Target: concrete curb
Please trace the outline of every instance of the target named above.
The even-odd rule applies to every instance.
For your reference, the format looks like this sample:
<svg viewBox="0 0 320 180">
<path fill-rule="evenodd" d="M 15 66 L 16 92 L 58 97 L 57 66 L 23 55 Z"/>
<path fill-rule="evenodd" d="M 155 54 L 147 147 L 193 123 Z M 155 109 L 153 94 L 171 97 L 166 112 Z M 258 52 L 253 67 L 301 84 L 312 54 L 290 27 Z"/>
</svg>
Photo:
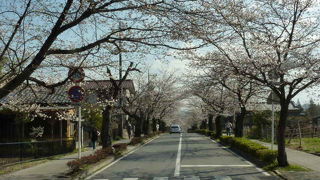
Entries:
<svg viewBox="0 0 320 180">
<path fill-rule="evenodd" d="M 273 170 L 275 171 L 271 171 L 281 178 L 285 180 L 287 180 L 289 179 L 285 177 L 280 171 L 276 170 Z"/>
<path fill-rule="evenodd" d="M 142 146 L 149 143 L 150 142 L 155 139 L 161 136 L 159 136 L 159 135 L 152 138 L 148 139 L 147 140 L 147 141 L 138 145 L 134 146 L 128 146 L 128 149 L 122 153 L 120 157 L 110 156 L 112 157 L 107 157 L 107 159 L 105 159 L 97 163 L 91 165 L 86 169 L 71 178 L 73 180 L 80 180 L 84 179 L 98 171 L 108 165 L 120 158 L 128 154 L 133 151 L 134 151 L 138 149 Z"/>
<path fill-rule="evenodd" d="M 88 176 L 99 170 L 105 166 L 111 163 L 116 160 L 115 156 L 110 156 L 112 157 L 108 157 L 108 158 L 97 163 L 93 164 L 88 168 L 84 170 L 78 174 L 74 177 L 72 177 L 72 179 L 77 180 L 84 179 Z"/>
</svg>

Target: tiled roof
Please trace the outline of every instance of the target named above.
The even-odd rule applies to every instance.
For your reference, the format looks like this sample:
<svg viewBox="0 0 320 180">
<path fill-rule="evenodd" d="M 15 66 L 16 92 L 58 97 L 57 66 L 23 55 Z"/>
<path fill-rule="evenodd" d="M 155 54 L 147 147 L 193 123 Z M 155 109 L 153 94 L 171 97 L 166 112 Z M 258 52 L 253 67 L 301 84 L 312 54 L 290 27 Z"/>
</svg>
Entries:
<svg viewBox="0 0 320 180">
<path fill-rule="evenodd" d="M 36 85 L 32 85 L 23 89 L 19 88 L 4 98 L 0 99 L 0 103 L 4 104 L 12 102 L 16 102 L 19 104 L 35 104 L 33 103 L 40 104 L 70 104 L 71 102 L 68 96 L 68 92 L 69 88 L 75 85 L 75 84 L 71 82 L 67 82 L 67 83 L 61 86 L 54 88 L 54 93 L 49 89 Z M 90 103 L 94 103 L 97 99 L 97 95 L 94 90 L 98 90 L 98 89 L 107 91 L 111 89 L 112 85 L 111 81 L 107 80 L 93 80 L 91 81 L 85 81 L 79 84 L 86 92 L 84 102 Z M 129 90 L 132 95 L 135 91 L 134 85 L 132 80 L 127 80 L 123 82 L 122 86 L 124 90 Z"/>
</svg>

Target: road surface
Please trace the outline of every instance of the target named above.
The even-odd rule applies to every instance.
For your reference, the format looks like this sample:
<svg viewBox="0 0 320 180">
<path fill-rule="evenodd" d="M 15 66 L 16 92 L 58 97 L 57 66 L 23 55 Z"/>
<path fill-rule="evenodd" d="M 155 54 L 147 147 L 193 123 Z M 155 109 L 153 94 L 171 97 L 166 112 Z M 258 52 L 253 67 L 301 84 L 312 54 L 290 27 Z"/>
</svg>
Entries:
<svg viewBox="0 0 320 180">
<path fill-rule="evenodd" d="M 178 180 L 256 180 L 272 180 L 281 179 L 258 168 L 250 162 L 235 154 L 228 149 L 204 136 L 191 133 L 184 133 L 182 134 L 165 134 L 145 145 L 116 162 L 109 165 L 87 178 L 93 180 Z"/>
</svg>

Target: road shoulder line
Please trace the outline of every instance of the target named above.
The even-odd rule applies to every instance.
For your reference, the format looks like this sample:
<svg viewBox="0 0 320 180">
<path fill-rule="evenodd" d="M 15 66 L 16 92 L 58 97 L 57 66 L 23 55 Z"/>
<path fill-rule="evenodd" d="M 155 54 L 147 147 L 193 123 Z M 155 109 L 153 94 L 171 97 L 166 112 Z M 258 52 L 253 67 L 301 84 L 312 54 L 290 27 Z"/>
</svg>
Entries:
<svg viewBox="0 0 320 180">
<path fill-rule="evenodd" d="M 232 151 L 228 148 L 219 143 L 214 140 L 210 139 L 212 142 L 220 144 L 222 147 L 225 147 L 225 150 L 231 153 L 239 158 L 243 160 L 247 163 L 253 166 L 254 167 L 260 172 L 266 176 L 271 176 L 269 173 L 260 168 L 256 166 L 252 163 L 246 160 L 242 157 Z"/>
<path fill-rule="evenodd" d="M 144 145 L 139 146 L 126 154 L 120 158 L 116 160 L 104 167 L 94 173 L 84 179 L 87 180 L 100 173 L 106 169 L 110 167 L 124 158 L 135 152 L 151 142 L 156 139 L 160 137 L 159 135 L 158 137 L 156 137 L 150 140 L 143 144 Z"/>
<path fill-rule="evenodd" d="M 181 165 L 181 167 L 254 167 L 254 165 L 246 164 L 244 165 Z"/>
</svg>

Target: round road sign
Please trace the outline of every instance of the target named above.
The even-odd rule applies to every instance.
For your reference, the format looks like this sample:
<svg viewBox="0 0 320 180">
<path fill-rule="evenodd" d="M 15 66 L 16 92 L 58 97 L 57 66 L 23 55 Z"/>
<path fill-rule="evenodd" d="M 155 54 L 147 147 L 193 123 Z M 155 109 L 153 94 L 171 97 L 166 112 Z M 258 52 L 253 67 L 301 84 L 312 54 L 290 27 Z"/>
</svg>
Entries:
<svg viewBox="0 0 320 180">
<path fill-rule="evenodd" d="M 68 92 L 69 97 L 72 102 L 81 102 L 83 100 L 85 93 L 84 89 L 79 86 L 74 86 L 70 88 Z"/>
<path fill-rule="evenodd" d="M 68 76 L 69 76 L 71 81 L 75 83 L 77 83 L 83 81 L 83 80 L 85 76 L 85 74 L 83 68 L 71 67 L 73 68 L 69 68 Z"/>
</svg>

